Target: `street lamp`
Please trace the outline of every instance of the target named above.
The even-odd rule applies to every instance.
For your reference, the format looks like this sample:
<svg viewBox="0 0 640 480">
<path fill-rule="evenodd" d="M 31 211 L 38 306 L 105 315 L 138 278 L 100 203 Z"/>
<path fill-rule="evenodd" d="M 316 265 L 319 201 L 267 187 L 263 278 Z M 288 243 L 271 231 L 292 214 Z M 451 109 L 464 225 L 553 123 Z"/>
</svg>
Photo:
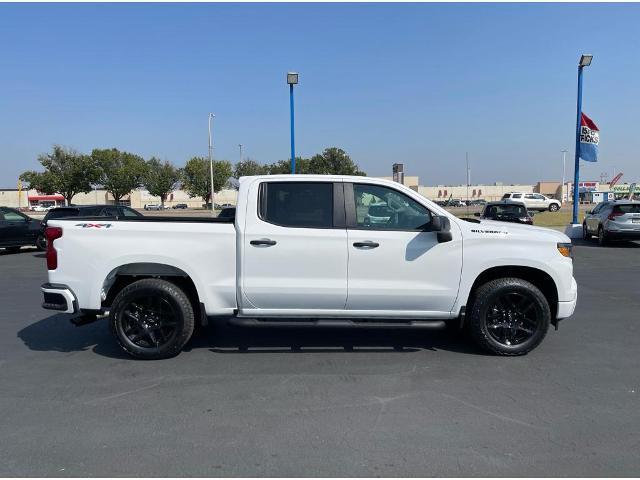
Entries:
<svg viewBox="0 0 640 480">
<path fill-rule="evenodd" d="M 208 154 L 210 166 L 210 184 L 211 192 L 210 197 L 211 205 L 211 209 L 212 217 L 214 214 L 214 197 L 213 174 L 213 169 L 212 148 L 213 150 L 212 141 L 212 122 L 215 116 L 213 113 L 209 113 L 208 120 Z"/>
<path fill-rule="evenodd" d="M 580 134 L 582 107 L 582 86 L 583 68 L 590 65 L 592 61 L 593 55 L 587 54 L 583 54 L 580 59 L 578 67 L 578 81 L 577 104 L 577 116 L 576 131 L 575 154 L 574 178 L 573 187 L 573 207 L 572 224 L 574 225 L 578 224 L 579 185 L 579 174 L 580 142 Z"/>
<path fill-rule="evenodd" d="M 238 144 L 239 150 L 239 162 L 241 163 L 243 159 L 243 154 L 242 150 L 243 146 L 242 144 Z"/>
<path fill-rule="evenodd" d="M 287 83 L 289 84 L 290 96 L 290 128 L 291 150 L 291 173 L 294 174 L 296 173 L 295 164 L 295 146 L 294 123 L 294 99 L 293 86 L 298 84 L 298 76 L 299 76 L 297 72 L 287 72 Z"/>
</svg>

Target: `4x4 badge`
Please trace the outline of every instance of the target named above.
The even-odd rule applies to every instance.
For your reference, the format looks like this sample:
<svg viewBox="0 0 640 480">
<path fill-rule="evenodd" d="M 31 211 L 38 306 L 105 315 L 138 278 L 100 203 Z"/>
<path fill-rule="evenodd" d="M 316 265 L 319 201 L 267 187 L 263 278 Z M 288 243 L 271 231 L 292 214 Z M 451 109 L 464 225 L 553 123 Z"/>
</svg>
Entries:
<svg viewBox="0 0 640 480">
<path fill-rule="evenodd" d="M 111 228 L 112 224 L 108 223 L 80 223 L 75 225 L 84 228 Z"/>
</svg>

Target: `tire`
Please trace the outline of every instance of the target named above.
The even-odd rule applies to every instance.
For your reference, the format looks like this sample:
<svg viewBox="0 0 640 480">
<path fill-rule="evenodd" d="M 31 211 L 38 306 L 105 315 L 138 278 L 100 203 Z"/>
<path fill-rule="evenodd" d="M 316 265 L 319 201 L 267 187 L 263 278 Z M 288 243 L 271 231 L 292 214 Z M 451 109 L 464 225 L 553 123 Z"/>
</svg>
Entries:
<svg viewBox="0 0 640 480">
<path fill-rule="evenodd" d="M 546 335 L 551 319 L 551 312 L 547 299 L 537 287 L 529 282 L 518 278 L 503 278 L 490 281 L 479 287 L 474 294 L 474 300 L 468 320 L 468 331 L 473 341 L 484 350 L 497 355 L 506 356 L 517 356 L 526 354 L 538 346 Z M 503 305 L 502 310 L 498 305 Z"/>
<path fill-rule="evenodd" d="M 608 239 L 605 231 L 602 226 L 599 226 L 598 231 L 598 244 L 601 246 L 606 246 L 608 243 Z"/>
<path fill-rule="evenodd" d="M 19 246 L 15 246 L 11 247 L 6 247 L 6 250 L 11 253 L 18 253 L 21 249 L 21 247 Z"/>
<path fill-rule="evenodd" d="M 110 324 L 111 330 L 122 349 L 136 359 L 163 359 L 176 356 L 192 336 L 194 329 L 194 311 L 190 299 L 178 286 L 166 280 L 150 278 L 132 283 L 119 292 L 112 305 L 110 312 Z"/>
<path fill-rule="evenodd" d="M 583 223 L 583 240 L 589 240 L 591 239 L 591 235 L 588 231 L 588 229 L 586 223 Z"/>
<path fill-rule="evenodd" d="M 35 246 L 36 246 L 38 250 L 43 251 L 47 249 L 47 243 L 46 239 L 43 235 L 39 235 L 36 240 Z"/>
<path fill-rule="evenodd" d="M 553 203 L 549 205 L 549 211 L 551 212 L 555 212 L 559 210 L 560 208 L 557 204 Z"/>
</svg>

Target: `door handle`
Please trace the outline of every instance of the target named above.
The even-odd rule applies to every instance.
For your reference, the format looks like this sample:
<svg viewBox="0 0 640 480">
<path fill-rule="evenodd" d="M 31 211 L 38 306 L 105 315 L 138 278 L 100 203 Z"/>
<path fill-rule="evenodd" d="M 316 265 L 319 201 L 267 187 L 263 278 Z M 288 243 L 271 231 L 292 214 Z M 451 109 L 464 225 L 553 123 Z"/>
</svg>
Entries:
<svg viewBox="0 0 640 480">
<path fill-rule="evenodd" d="M 252 245 L 258 246 L 262 245 L 267 246 L 271 246 L 276 245 L 277 242 L 273 240 L 267 239 L 261 239 L 257 240 L 251 240 L 250 243 Z"/>
<path fill-rule="evenodd" d="M 355 242 L 354 241 L 353 246 L 357 248 L 366 248 L 371 249 L 379 247 L 379 243 L 371 241 L 365 241 L 363 242 Z"/>
</svg>

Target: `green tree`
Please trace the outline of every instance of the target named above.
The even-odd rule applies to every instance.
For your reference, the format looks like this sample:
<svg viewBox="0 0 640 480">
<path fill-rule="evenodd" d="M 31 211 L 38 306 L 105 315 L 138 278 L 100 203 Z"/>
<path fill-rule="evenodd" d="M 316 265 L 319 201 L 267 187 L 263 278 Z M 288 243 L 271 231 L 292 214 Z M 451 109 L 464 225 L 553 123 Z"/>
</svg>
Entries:
<svg viewBox="0 0 640 480">
<path fill-rule="evenodd" d="M 191 198 L 198 196 L 204 198 L 205 203 L 209 203 L 212 198 L 210 174 L 210 164 L 208 159 L 201 157 L 193 157 L 187 162 L 182 170 L 182 178 L 183 186 Z M 213 193 L 222 189 L 232 175 L 233 171 L 231 163 L 224 160 L 213 161 Z"/>
<path fill-rule="evenodd" d="M 20 176 L 21 180 L 29 184 L 29 187 L 46 194 L 60 193 L 68 206 L 73 198 L 76 193 L 89 193 L 92 189 L 92 185 L 99 181 L 99 172 L 94 162 L 90 156 L 79 153 L 75 150 L 63 147 L 59 145 L 54 145 L 52 153 L 39 155 L 38 160 L 45 169 L 45 172 L 27 171 Z"/>
<path fill-rule="evenodd" d="M 235 165 L 233 174 L 234 178 L 239 178 L 243 176 L 263 175 L 268 173 L 268 166 L 260 164 L 254 160 L 247 158 L 247 159 L 237 163 Z"/>
<path fill-rule="evenodd" d="M 158 158 L 153 157 L 146 162 L 146 171 L 143 180 L 143 184 L 147 189 L 151 195 L 160 197 L 163 208 L 167 197 L 174 190 L 177 183 L 180 179 L 180 172 L 168 161 L 161 162 Z"/>
<path fill-rule="evenodd" d="M 360 170 L 358 166 L 351 159 L 345 151 L 336 147 L 331 147 L 324 150 L 322 154 L 314 155 L 310 160 L 308 173 L 317 174 L 353 175 L 365 176 L 367 174 Z"/>
<path fill-rule="evenodd" d="M 291 163 L 290 159 L 286 160 L 281 160 L 265 166 L 266 173 L 271 175 L 280 174 L 291 174 Z M 300 157 L 296 157 L 296 174 L 309 174 L 309 164 L 310 160 Z"/>
<path fill-rule="evenodd" d="M 126 152 L 122 152 L 115 148 L 110 149 L 94 149 L 91 155 L 100 170 L 100 182 L 107 191 L 112 194 L 117 205 L 124 196 L 129 194 L 132 190 L 141 186 L 146 172 L 146 164 L 143 158 L 137 155 Z"/>
</svg>

